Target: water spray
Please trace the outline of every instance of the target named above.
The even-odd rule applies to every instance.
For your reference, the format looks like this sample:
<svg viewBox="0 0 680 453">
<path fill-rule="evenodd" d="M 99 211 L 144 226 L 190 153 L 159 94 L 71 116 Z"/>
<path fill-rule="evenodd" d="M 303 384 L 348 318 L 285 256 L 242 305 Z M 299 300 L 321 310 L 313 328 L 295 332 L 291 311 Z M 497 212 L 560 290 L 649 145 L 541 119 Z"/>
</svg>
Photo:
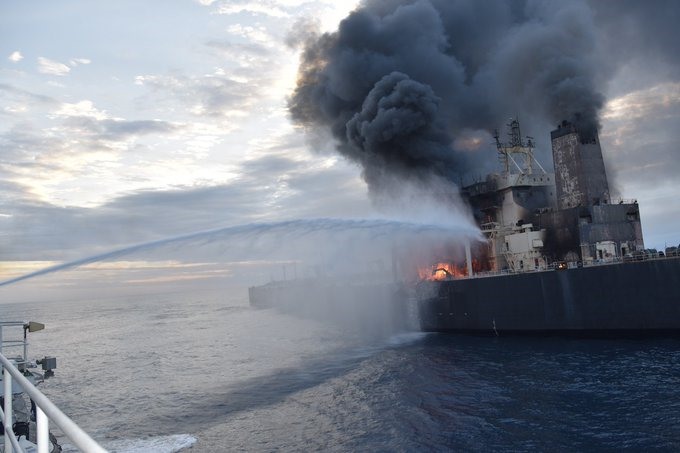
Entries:
<svg viewBox="0 0 680 453">
<path fill-rule="evenodd" d="M 287 237 L 299 238 L 315 232 L 346 232 L 369 233 L 373 239 L 394 235 L 403 234 L 423 236 L 429 234 L 448 236 L 471 239 L 479 237 L 479 232 L 476 227 L 467 224 L 456 226 L 437 224 L 422 224 L 383 219 L 360 220 L 348 219 L 317 218 L 319 219 L 300 219 L 276 222 L 262 223 L 251 223 L 192 233 L 133 245 L 59 264 L 6 280 L 0 282 L 1 287 L 32 278 L 60 271 L 66 270 L 131 254 L 136 252 L 152 250 L 172 243 L 189 242 L 195 240 L 212 240 L 228 238 L 234 240 L 260 237 L 266 234 Z"/>
</svg>

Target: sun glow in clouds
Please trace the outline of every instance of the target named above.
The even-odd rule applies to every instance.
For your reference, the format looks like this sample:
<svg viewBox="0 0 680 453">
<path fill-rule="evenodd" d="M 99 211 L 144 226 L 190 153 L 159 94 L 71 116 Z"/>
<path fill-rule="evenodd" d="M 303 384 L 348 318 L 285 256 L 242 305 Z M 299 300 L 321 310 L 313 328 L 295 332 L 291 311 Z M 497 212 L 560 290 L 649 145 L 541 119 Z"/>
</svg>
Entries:
<svg viewBox="0 0 680 453">
<path fill-rule="evenodd" d="M 8 58 L 9 61 L 16 63 L 20 61 L 24 58 L 20 51 L 13 51 Z"/>
<path fill-rule="evenodd" d="M 663 108 L 668 108 L 674 105 L 680 105 L 680 82 L 669 82 L 646 89 L 632 92 L 607 102 L 603 114 L 604 120 L 630 120 L 647 116 L 653 111 Z"/>
<path fill-rule="evenodd" d="M 0 141 L 2 190 L 0 256 L 6 262 L 1 271 L 19 273 L 32 265 L 12 260 L 21 258 L 65 261 L 107 247 L 114 248 L 144 240 L 245 222 L 305 216 L 347 217 L 371 213 L 366 186 L 355 166 L 332 151 L 331 140 L 312 141 L 291 123 L 287 102 L 296 83 L 301 49 L 286 41 L 289 36 L 304 31 L 301 24 L 315 21 L 318 33 L 332 32 L 361 2 L 312 2 L 305 0 L 198 0 L 164 4 L 164 13 L 154 17 L 153 33 L 149 33 L 148 18 L 126 3 L 112 8 L 75 0 L 75 5 L 89 14 L 87 21 L 57 20 L 65 10 L 54 2 L 37 5 L 29 1 L 7 3 L 8 14 L 1 17 L 6 47 L 0 66 Z M 613 152 L 623 155 L 636 142 L 645 152 L 668 145 L 677 150 L 668 127 L 652 132 L 634 128 L 633 119 L 645 120 L 661 115 L 672 118 L 680 97 L 678 83 L 657 78 L 655 88 L 630 92 L 609 102 L 604 112 L 603 140 L 614 134 L 619 145 Z M 452 146 L 475 152 L 493 142 L 486 134 L 476 131 L 458 136 Z M 670 175 L 676 164 L 659 158 L 636 161 L 626 167 Z M 165 263 L 165 269 L 190 271 L 176 263 Z M 80 226 L 97 234 L 73 234 Z M 116 27 L 123 22 L 130 27 L 123 33 Z M 38 22 L 40 13 L 55 20 Z M 120 265 L 135 269 L 133 262 Z"/>
</svg>

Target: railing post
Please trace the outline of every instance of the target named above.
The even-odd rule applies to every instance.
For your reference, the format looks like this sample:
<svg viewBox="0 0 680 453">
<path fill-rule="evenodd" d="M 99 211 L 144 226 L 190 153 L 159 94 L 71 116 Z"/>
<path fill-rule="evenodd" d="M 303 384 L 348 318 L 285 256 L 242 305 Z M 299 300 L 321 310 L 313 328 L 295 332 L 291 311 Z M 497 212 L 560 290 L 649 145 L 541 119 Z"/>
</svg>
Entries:
<svg viewBox="0 0 680 453">
<path fill-rule="evenodd" d="M 5 441 L 4 450 L 5 453 L 13 453 L 13 448 L 10 437 L 8 434 L 12 429 L 12 378 L 7 367 L 3 366 L 4 399 L 4 427 L 5 433 L 4 437 Z"/>
<path fill-rule="evenodd" d="M 36 417 L 37 433 L 36 438 L 38 449 L 38 453 L 49 453 L 49 420 L 46 415 L 40 407 L 36 405 Z"/>
</svg>

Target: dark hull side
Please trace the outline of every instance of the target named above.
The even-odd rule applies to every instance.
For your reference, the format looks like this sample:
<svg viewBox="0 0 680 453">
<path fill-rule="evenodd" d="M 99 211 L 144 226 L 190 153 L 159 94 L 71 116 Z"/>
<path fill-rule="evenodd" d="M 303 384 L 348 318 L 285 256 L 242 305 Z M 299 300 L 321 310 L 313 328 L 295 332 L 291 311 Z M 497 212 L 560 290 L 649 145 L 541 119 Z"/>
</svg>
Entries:
<svg viewBox="0 0 680 453">
<path fill-rule="evenodd" d="M 421 327 L 425 331 L 473 332 L 494 335 L 504 333 L 543 334 L 553 332 L 569 334 L 664 333 L 680 333 L 680 258 L 665 259 L 550 271 L 434 282 L 421 282 L 417 289 L 418 309 Z"/>
</svg>

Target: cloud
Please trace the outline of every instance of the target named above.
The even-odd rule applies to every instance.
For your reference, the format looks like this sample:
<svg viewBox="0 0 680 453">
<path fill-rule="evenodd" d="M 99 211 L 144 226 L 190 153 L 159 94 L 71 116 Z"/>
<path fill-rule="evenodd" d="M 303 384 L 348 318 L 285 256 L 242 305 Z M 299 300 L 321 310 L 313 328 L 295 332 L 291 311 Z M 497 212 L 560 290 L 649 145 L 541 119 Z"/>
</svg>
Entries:
<svg viewBox="0 0 680 453">
<path fill-rule="evenodd" d="M 266 46 L 260 43 L 252 42 L 243 43 L 239 42 L 223 41 L 211 40 L 206 43 L 207 46 L 218 50 L 226 56 L 241 55 L 249 55 L 257 57 L 268 57 L 272 56 L 272 50 Z"/>
<path fill-rule="evenodd" d="M 68 66 L 62 63 L 42 57 L 38 57 L 37 61 L 38 63 L 38 70 L 40 73 L 59 76 L 65 76 L 70 72 L 71 68 Z"/>
<path fill-rule="evenodd" d="M 601 135 L 604 153 L 607 158 L 608 169 L 618 175 L 617 182 L 623 185 L 621 190 L 626 190 L 628 196 L 635 195 L 636 191 L 648 187 L 655 187 L 661 184 L 675 182 L 680 171 L 680 162 L 677 158 L 677 150 L 680 145 L 680 137 L 677 130 L 677 125 L 680 118 L 680 82 L 659 84 L 645 89 L 634 91 L 612 99 L 606 104 L 603 113 L 604 126 Z"/>
<path fill-rule="evenodd" d="M 55 111 L 55 115 L 66 118 L 63 124 L 68 128 L 83 133 L 88 136 L 101 140 L 118 141 L 123 140 L 131 136 L 137 136 L 156 133 L 168 133 L 177 130 L 180 126 L 165 121 L 157 120 L 128 120 L 117 118 L 112 118 L 104 111 L 95 108 L 93 102 L 89 100 L 83 100 L 76 103 L 64 103 Z"/>
<path fill-rule="evenodd" d="M 95 108 L 94 103 L 90 100 L 82 100 L 75 103 L 62 103 L 58 109 L 54 113 L 55 115 L 62 116 L 85 116 L 100 120 L 108 118 L 108 114 L 104 111 Z"/>
<path fill-rule="evenodd" d="M 248 14 L 269 16 L 279 18 L 289 17 L 289 13 L 287 12 L 279 6 L 278 2 L 272 1 L 267 1 L 231 0 L 229 1 L 221 1 L 217 4 L 216 13 L 224 15 L 230 15 L 247 13 Z"/>
<path fill-rule="evenodd" d="M 645 89 L 633 91 L 619 97 L 609 100 L 605 106 L 603 114 L 603 118 L 609 120 L 634 120 L 654 115 L 666 110 L 670 107 L 680 105 L 680 82 L 667 82 Z"/>
<path fill-rule="evenodd" d="M 138 136 L 150 134 L 161 134 L 176 131 L 179 126 L 173 124 L 165 121 L 157 120 L 134 120 L 112 119 L 100 119 L 84 116 L 72 116 L 65 120 L 64 125 L 71 130 L 77 132 L 82 136 L 88 136 L 97 140 L 114 141 L 121 141 L 133 136 Z"/>
<path fill-rule="evenodd" d="M 20 51 L 14 51 L 7 59 L 15 63 L 20 61 L 24 58 Z"/>
<path fill-rule="evenodd" d="M 72 103 L 59 103 L 52 99 L 40 97 L 9 86 L 0 86 L 0 96 L 17 99 L 17 105 L 22 99 L 29 107 L 39 109 L 42 120 L 17 122 L 14 114 L 12 125 L 4 131 L 0 129 L 0 178 L 21 185 L 24 198 L 59 204 L 91 205 L 103 202 L 106 198 L 140 186 L 149 185 L 149 179 L 158 180 L 148 163 L 150 143 L 173 139 L 185 126 L 181 124 L 152 119 L 126 119 L 113 117 L 89 100 Z M 155 164 L 164 170 L 175 157 L 168 153 L 157 158 Z M 119 171 L 123 165 L 132 165 L 131 171 Z"/>
<path fill-rule="evenodd" d="M 168 102 L 179 101 L 189 107 L 189 112 L 197 116 L 209 117 L 242 116 L 244 109 L 253 103 L 256 99 L 253 86 L 229 77 L 213 74 L 202 76 L 162 75 L 140 75 L 135 78 L 135 84 L 150 87 L 155 93 L 169 95 Z"/>
<path fill-rule="evenodd" d="M 230 225 L 259 221 L 270 221 L 283 218 L 357 216 L 368 213 L 370 209 L 365 198 L 365 188 L 356 174 L 355 168 L 335 158 L 292 159 L 276 155 L 249 160 L 240 165 L 237 175 L 230 183 L 200 187 L 180 187 L 164 190 L 139 190 L 113 199 L 95 208 L 63 207 L 34 202 L 32 196 L 20 196 L 27 187 L 16 186 L 11 189 L 18 195 L 12 204 L 3 207 L 2 212 L 14 215 L 0 222 L 11 222 L 0 237 L 0 243 L 5 261 L 28 256 L 37 259 L 58 260 L 73 259 L 121 246 Z"/>
<path fill-rule="evenodd" d="M 272 42 L 272 38 L 265 26 L 252 26 L 239 24 L 235 24 L 228 27 L 227 30 L 229 33 L 242 38 L 264 44 Z"/>
<path fill-rule="evenodd" d="M 75 67 L 79 65 L 87 65 L 91 63 L 91 60 L 84 58 L 74 58 L 69 61 L 69 65 L 73 67 Z"/>
<path fill-rule="evenodd" d="M 12 85 L 0 83 L 0 99 L 5 100 L 5 106 L 3 110 L 0 114 L 5 113 L 9 114 L 12 119 L 16 120 L 18 113 L 27 112 L 34 108 L 41 107 L 47 107 L 57 105 L 58 101 L 50 96 L 34 93 L 34 92 L 18 88 Z"/>
</svg>

